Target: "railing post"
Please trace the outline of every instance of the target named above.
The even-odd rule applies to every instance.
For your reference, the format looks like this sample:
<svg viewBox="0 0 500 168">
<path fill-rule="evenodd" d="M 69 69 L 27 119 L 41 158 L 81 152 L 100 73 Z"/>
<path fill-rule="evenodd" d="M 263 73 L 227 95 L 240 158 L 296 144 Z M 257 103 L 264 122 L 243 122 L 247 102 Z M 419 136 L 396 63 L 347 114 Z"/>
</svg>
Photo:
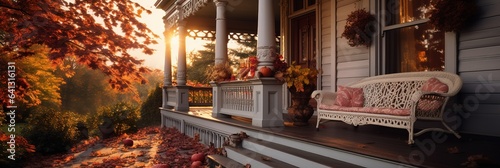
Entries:
<svg viewBox="0 0 500 168">
<path fill-rule="evenodd" d="M 189 90 L 189 86 L 183 85 L 185 86 L 175 86 L 176 88 L 176 97 L 175 110 L 178 111 L 182 111 L 186 112 L 189 111 Z"/>
<path fill-rule="evenodd" d="M 217 82 L 211 81 L 210 84 L 212 87 L 212 91 L 213 97 L 212 102 L 213 104 L 212 117 L 223 117 L 228 115 L 221 114 L 222 102 L 222 93 L 221 88 Z"/>
<path fill-rule="evenodd" d="M 253 107 L 254 111 L 252 119 L 252 125 L 260 127 L 276 127 L 283 126 L 284 124 L 282 108 L 282 87 L 283 83 L 277 80 L 273 76 L 268 78 L 262 78 L 249 80 L 253 86 L 253 94 L 254 100 Z"/>
</svg>

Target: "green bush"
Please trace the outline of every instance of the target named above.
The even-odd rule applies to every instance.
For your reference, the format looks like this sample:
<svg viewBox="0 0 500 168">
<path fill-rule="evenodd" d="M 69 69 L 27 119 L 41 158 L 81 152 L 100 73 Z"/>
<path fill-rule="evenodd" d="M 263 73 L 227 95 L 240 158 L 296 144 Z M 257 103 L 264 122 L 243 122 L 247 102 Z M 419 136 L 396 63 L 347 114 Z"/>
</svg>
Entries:
<svg viewBox="0 0 500 168">
<path fill-rule="evenodd" d="M 156 125 L 157 126 L 161 124 L 161 118 L 160 120 L 161 115 L 159 109 L 162 105 L 162 88 L 160 87 L 156 87 L 148 96 L 145 102 L 142 103 L 140 110 L 141 114 L 141 118 L 138 124 L 140 128 L 144 127 Z"/>
<path fill-rule="evenodd" d="M 19 135 L 11 134 L 9 133 L 7 134 L 2 131 L 0 131 L 0 149 L 5 149 L 0 151 L 0 167 L 5 167 L 5 165 L 10 165 L 6 167 L 20 167 L 20 163 L 30 156 L 35 152 L 35 146 L 30 144 L 23 136 Z M 12 135 L 16 136 L 12 139 L 10 136 Z M 11 160 L 11 158 L 13 158 L 16 160 Z M 13 145 L 15 146 L 11 146 L 11 144 Z"/>
<path fill-rule="evenodd" d="M 54 153 L 66 151 L 70 149 L 72 145 L 76 143 L 78 140 L 79 133 L 76 126 L 78 122 L 82 120 L 82 117 L 76 113 L 72 112 L 62 112 L 52 109 L 40 108 L 33 111 L 31 115 L 27 119 L 27 126 L 23 133 L 29 141 L 36 146 L 36 151 L 42 153 Z"/>
<path fill-rule="evenodd" d="M 112 127 L 115 135 L 120 135 L 124 133 L 133 132 L 137 131 L 137 123 L 140 118 L 140 112 L 138 108 L 129 103 L 122 102 L 109 106 L 100 108 L 97 113 L 97 117 L 92 119 L 88 123 L 92 124 L 93 128 L 101 126 L 108 124 Z"/>
</svg>

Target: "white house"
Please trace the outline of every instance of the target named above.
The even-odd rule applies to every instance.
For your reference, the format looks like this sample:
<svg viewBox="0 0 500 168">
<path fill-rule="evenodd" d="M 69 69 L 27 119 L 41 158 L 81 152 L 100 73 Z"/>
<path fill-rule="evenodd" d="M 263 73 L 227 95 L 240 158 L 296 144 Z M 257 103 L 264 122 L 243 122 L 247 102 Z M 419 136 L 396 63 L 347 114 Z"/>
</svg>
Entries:
<svg viewBox="0 0 500 168">
<path fill-rule="evenodd" d="M 227 58 L 227 42 L 229 38 L 238 39 L 258 36 L 257 46 L 258 50 L 259 66 L 271 66 L 275 52 L 284 55 L 288 62 L 297 62 L 304 66 L 321 69 L 322 73 L 317 80 L 317 88 L 323 90 L 335 90 L 338 85 L 343 85 L 368 77 L 392 73 L 416 71 L 445 71 L 458 74 L 463 82 L 463 86 L 454 103 L 457 114 L 454 119 L 454 126 L 462 134 L 483 136 L 494 139 L 500 136 L 500 42 L 500 1 L 490 0 L 475 0 L 478 10 L 472 21 L 465 28 L 458 32 L 444 32 L 433 29 L 429 22 L 430 0 L 216 0 L 157 0 L 155 6 L 167 12 L 164 18 L 166 40 L 176 32 L 180 37 L 195 36 L 214 39 L 216 43 L 216 63 L 224 62 Z M 174 126 L 189 135 L 202 134 L 204 143 L 215 142 L 219 147 L 223 138 L 231 134 L 243 131 L 261 141 L 271 142 L 273 148 L 248 140 L 243 143 L 244 149 L 252 151 L 252 155 L 263 154 L 278 161 L 301 167 L 330 167 L 332 163 L 347 166 L 379 167 L 412 166 L 458 166 L 467 156 L 446 156 L 446 150 L 440 152 L 439 149 L 448 147 L 447 142 L 424 139 L 419 139 L 424 145 L 411 148 L 402 143 L 393 149 L 388 148 L 376 137 L 368 142 L 348 139 L 338 139 L 333 134 L 319 139 L 320 133 L 304 133 L 305 138 L 297 133 L 290 135 L 279 135 L 291 128 L 282 125 L 288 104 L 287 90 L 277 81 L 268 78 L 225 83 L 213 88 L 214 97 L 220 97 L 224 89 L 235 89 L 252 93 L 235 99 L 241 100 L 233 107 L 223 107 L 221 101 L 228 101 L 215 98 L 211 109 L 189 108 L 188 97 L 190 87 L 186 86 L 186 55 L 184 38 L 179 39 L 179 56 L 170 55 L 170 46 L 167 41 L 165 58 L 164 103 L 161 109 L 163 126 Z M 350 47 L 346 38 L 341 37 L 348 16 L 352 11 L 364 8 L 376 17 L 373 27 L 362 30 L 372 42 L 369 46 Z M 250 163 L 255 167 L 271 166 L 262 161 L 228 149 L 228 158 L 241 164 Z M 171 57 L 178 57 L 177 86 L 172 86 Z M 347 132 L 344 136 L 360 136 L 371 133 L 344 126 L 339 126 Z M 295 150 L 304 151 L 315 158 L 294 156 Z M 455 161 L 460 163 L 440 163 L 436 157 Z M 249 123 L 227 117 L 228 115 L 241 117 Z M 315 131 L 311 128 L 294 128 L 304 132 Z M 499 154 L 491 154 L 488 158 L 500 160 Z M 457 141 L 459 147 L 467 145 L 462 141 Z M 479 147 L 472 147 L 485 152 L 489 150 Z M 449 136 L 447 141 L 456 141 L 454 137 Z M 279 38 L 279 50 L 274 46 Z M 358 135 L 346 135 L 354 132 Z M 349 141 L 357 143 L 349 145 Z"/>
</svg>

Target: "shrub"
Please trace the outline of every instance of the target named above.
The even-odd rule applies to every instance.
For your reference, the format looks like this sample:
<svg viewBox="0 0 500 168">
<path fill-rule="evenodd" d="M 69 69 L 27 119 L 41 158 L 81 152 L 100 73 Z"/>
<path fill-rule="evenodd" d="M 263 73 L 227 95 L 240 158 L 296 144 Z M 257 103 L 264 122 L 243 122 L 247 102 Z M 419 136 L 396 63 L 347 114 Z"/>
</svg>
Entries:
<svg viewBox="0 0 500 168">
<path fill-rule="evenodd" d="M 160 119 L 161 115 L 159 109 L 162 105 L 162 88 L 160 87 L 156 87 L 148 96 L 145 102 L 142 103 L 140 110 L 141 114 L 141 118 L 138 124 L 141 128 L 143 127 L 162 124 Z"/>
<path fill-rule="evenodd" d="M 138 108 L 134 106 L 129 103 L 122 102 L 109 106 L 100 108 L 97 113 L 97 118 L 94 118 L 94 121 L 89 122 L 96 125 L 97 127 L 109 124 L 113 131 L 115 135 L 120 135 L 124 133 L 137 131 L 137 123 L 140 118 L 140 112 Z"/>
<path fill-rule="evenodd" d="M 0 165 L 9 165 L 12 167 L 16 167 L 25 159 L 32 155 L 31 154 L 35 152 L 35 146 L 31 144 L 23 137 L 19 135 L 15 135 L 14 139 L 10 139 L 10 134 L 6 134 L 2 131 L 0 131 L 0 149 L 6 149 L 1 151 L 0 152 Z M 15 150 L 15 155 L 11 156 L 16 160 L 12 160 L 8 157 L 12 155 L 12 153 L 7 149 L 14 150 Z M 15 141 L 14 148 L 11 148 L 10 144 L 7 143 L 11 141 Z"/>
<path fill-rule="evenodd" d="M 53 109 L 37 108 L 27 119 L 27 126 L 24 131 L 25 131 L 26 138 L 36 146 L 36 150 L 41 153 L 54 153 L 66 151 L 70 149 L 72 145 L 76 143 L 78 139 L 79 134 L 76 127 L 78 122 L 82 120 L 81 116 L 76 113 L 72 112 L 64 112 L 56 111 Z"/>
</svg>

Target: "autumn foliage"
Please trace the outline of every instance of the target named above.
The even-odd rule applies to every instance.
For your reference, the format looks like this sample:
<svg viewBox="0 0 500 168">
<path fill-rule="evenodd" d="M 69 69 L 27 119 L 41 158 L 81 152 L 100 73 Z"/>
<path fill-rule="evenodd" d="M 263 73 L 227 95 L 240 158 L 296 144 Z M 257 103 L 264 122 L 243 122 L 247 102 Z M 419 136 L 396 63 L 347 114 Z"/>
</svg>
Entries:
<svg viewBox="0 0 500 168">
<path fill-rule="evenodd" d="M 144 24 L 137 20 L 144 11 L 150 15 L 151 11 L 130 0 L 76 0 L 72 1 L 56 0 L 0 0 L 0 52 L 2 56 L 13 53 L 17 53 L 10 61 L 34 55 L 28 48 L 36 44 L 42 44 L 50 48 L 48 56 L 53 63 L 59 63 L 69 56 L 75 56 L 79 62 L 93 69 L 99 69 L 110 77 L 109 82 L 113 88 L 124 90 L 129 88 L 133 81 L 147 82 L 141 74 L 151 71 L 141 65 L 143 61 L 130 54 L 130 49 L 137 49 L 150 56 L 154 50 L 147 45 L 158 43 L 154 40 L 157 36 Z M 5 76 L 1 76 L 1 81 L 6 81 Z M 3 89 L 0 94 L 5 95 Z"/>
</svg>

